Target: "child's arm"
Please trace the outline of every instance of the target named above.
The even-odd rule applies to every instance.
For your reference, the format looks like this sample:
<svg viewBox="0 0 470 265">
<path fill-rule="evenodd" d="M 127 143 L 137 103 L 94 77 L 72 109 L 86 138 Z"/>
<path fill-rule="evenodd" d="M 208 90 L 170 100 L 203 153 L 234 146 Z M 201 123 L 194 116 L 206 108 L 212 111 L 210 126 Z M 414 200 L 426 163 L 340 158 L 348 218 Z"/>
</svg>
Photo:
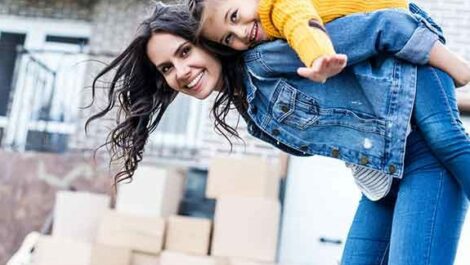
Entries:
<svg viewBox="0 0 470 265">
<path fill-rule="evenodd" d="M 424 64 L 429 63 L 431 51 L 435 45 L 439 38 L 434 29 L 429 27 L 424 22 L 417 19 L 405 11 L 387 10 L 383 10 L 365 14 L 357 14 L 344 17 L 328 23 L 326 27 L 334 44 L 336 51 L 348 55 L 348 64 L 353 64 L 362 61 L 379 54 L 389 54 L 415 64 Z M 301 68 L 298 73 L 308 78 L 312 75 L 312 68 Z"/>
<path fill-rule="evenodd" d="M 438 35 L 430 29 L 424 23 L 419 21 L 413 16 L 406 12 L 391 10 L 382 10 L 371 13 L 352 15 L 337 19 L 325 25 L 328 31 L 338 53 L 345 53 L 348 57 L 348 65 L 354 64 L 363 61 L 380 54 L 388 54 L 410 62 L 416 64 L 425 64 L 429 62 L 430 51 L 438 39 Z M 280 72 L 284 73 L 295 74 L 297 68 L 301 65 L 299 62 L 295 64 L 277 60 L 272 62 L 266 62 L 274 72 Z M 286 49 L 275 52 L 287 53 Z M 274 47 L 280 44 L 273 45 Z"/>
<path fill-rule="evenodd" d="M 269 35 L 285 39 L 298 55 L 305 66 L 310 67 L 316 59 L 322 56 L 330 56 L 336 54 L 332 43 L 328 35 L 321 19 L 311 0 L 277 0 L 270 6 L 265 7 L 261 5 L 258 10 L 262 24 Z"/>
</svg>

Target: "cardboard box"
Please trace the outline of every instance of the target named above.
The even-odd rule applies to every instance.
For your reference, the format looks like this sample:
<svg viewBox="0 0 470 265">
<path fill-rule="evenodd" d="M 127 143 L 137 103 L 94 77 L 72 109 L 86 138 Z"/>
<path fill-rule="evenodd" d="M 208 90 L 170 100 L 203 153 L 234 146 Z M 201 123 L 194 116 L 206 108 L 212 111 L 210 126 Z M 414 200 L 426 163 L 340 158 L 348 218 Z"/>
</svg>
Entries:
<svg viewBox="0 0 470 265">
<path fill-rule="evenodd" d="M 209 249 L 211 230 L 211 220 L 199 218 L 180 216 L 170 216 L 167 221 L 166 237 L 165 246 L 165 250 L 180 252 L 198 255 L 207 255 Z"/>
<path fill-rule="evenodd" d="M 91 265 L 91 261 L 92 245 L 89 243 L 77 241 L 67 238 L 57 238 L 49 236 L 41 236 L 35 248 L 32 260 L 32 265 L 65 265 L 63 264 L 72 265 Z"/>
<path fill-rule="evenodd" d="M 116 247 L 100 244 L 95 244 L 92 249 L 91 260 L 91 265 L 129 265 L 131 261 L 131 250 L 128 248 Z"/>
<path fill-rule="evenodd" d="M 132 259 L 130 265 L 160 265 L 160 258 L 159 256 L 151 255 L 143 253 L 137 252 L 133 252 L 132 255 Z"/>
<path fill-rule="evenodd" d="M 62 237 L 71 238 L 75 240 L 87 242 L 91 243 L 95 241 L 98 226 L 104 213 L 108 210 L 110 202 L 109 196 L 98 194 L 94 194 L 86 192 L 79 192 L 61 191 L 56 193 L 56 198 L 54 212 L 54 218 L 52 234 L 55 237 Z"/>
<path fill-rule="evenodd" d="M 147 166 L 139 166 L 133 177 L 133 181 L 129 183 L 124 182 L 119 184 L 116 202 L 116 211 L 122 213 L 154 217 L 166 217 L 177 214 L 179 203 L 183 195 L 185 179 L 185 172 L 174 169 L 170 169 Z"/>
<path fill-rule="evenodd" d="M 134 251 L 138 251 L 153 254 L 158 254 L 162 249 L 164 235 L 165 225 L 164 219 L 157 217 L 147 217 L 130 215 L 118 213 L 114 211 L 108 211 L 104 216 L 100 225 L 97 238 L 97 242 L 105 245 L 128 248 Z"/>
<path fill-rule="evenodd" d="M 250 196 L 271 198 L 275 199 L 278 198 L 279 184 L 279 171 L 278 166 L 269 164 L 268 160 L 258 157 L 245 157 L 241 158 L 225 157 L 217 157 L 212 160 L 210 164 L 209 169 L 206 192 L 206 197 L 211 198 L 218 198 L 222 196 Z"/>
<path fill-rule="evenodd" d="M 219 258 L 207 256 L 200 256 L 168 251 L 163 251 L 160 257 L 160 265 L 228 265 L 228 261 L 224 258 Z"/>
<path fill-rule="evenodd" d="M 278 234 L 280 215 L 280 203 L 276 200 L 252 197 L 221 197 L 217 202 L 214 223 L 213 238 L 211 248 L 211 255 L 221 257 L 225 257 L 251 259 L 255 261 L 270 262 L 275 262 L 278 238 Z"/>
</svg>

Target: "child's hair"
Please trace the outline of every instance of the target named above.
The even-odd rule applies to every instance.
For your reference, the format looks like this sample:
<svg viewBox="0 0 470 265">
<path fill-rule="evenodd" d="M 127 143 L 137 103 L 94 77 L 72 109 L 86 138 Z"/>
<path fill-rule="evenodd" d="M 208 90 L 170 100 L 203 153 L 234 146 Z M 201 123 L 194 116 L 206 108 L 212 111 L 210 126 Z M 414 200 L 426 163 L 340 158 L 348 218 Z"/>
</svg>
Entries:
<svg viewBox="0 0 470 265">
<path fill-rule="evenodd" d="M 193 17 L 199 22 L 201 21 L 204 10 L 206 0 L 186 0 L 186 4 L 188 7 Z"/>
<path fill-rule="evenodd" d="M 92 84 L 92 105 L 95 99 L 95 93 L 98 88 L 97 83 L 106 75 L 112 73 L 112 80 L 106 84 L 107 94 L 107 104 L 105 108 L 89 118 L 84 126 L 86 130 L 91 122 L 103 117 L 117 107 L 117 124 L 108 135 L 105 143 L 97 149 L 108 146 L 111 154 L 111 162 L 124 160 L 124 166 L 114 177 L 114 184 L 127 179 L 132 180 L 132 176 L 143 156 L 144 148 L 149 136 L 157 127 L 163 115 L 170 104 L 179 93 L 169 87 L 164 78 L 147 57 L 147 44 L 154 32 L 166 32 L 179 36 L 196 44 L 195 30 L 198 24 L 191 16 L 186 5 L 165 5 L 158 2 L 152 16 L 141 23 L 134 39 L 127 48 L 95 77 Z M 223 86 L 216 98 L 212 109 L 212 113 L 215 119 L 215 128 L 220 133 L 231 143 L 229 136 L 234 136 L 240 139 L 236 130 L 227 124 L 225 120 L 234 101 L 245 99 L 241 83 L 241 70 L 233 67 L 224 67 L 224 60 L 222 60 L 223 72 Z"/>
<path fill-rule="evenodd" d="M 198 41 L 207 49 L 214 53 L 224 57 L 241 57 L 241 52 L 216 42 L 201 37 L 201 33 L 204 22 L 203 17 L 204 13 L 204 9 L 207 2 L 212 0 L 185 0 L 185 4 L 188 8 L 193 18 L 197 23 L 196 37 Z"/>
</svg>

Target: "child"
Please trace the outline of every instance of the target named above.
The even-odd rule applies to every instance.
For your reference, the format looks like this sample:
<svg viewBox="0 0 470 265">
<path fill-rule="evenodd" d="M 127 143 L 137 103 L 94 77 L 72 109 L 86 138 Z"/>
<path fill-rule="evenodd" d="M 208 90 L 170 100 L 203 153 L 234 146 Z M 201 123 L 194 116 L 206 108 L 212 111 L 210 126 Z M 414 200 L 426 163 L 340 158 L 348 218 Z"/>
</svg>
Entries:
<svg viewBox="0 0 470 265">
<path fill-rule="evenodd" d="M 327 78 L 331 77 L 339 73 L 347 65 L 347 57 L 343 54 L 336 54 L 330 39 L 323 25 L 337 18 L 355 13 L 368 12 L 388 8 L 408 10 L 408 4 L 407 0 L 379 0 L 375 1 L 361 0 L 190 0 L 189 5 L 199 16 L 198 18 L 201 22 L 201 35 L 209 40 L 229 47 L 236 50 L 245 50 L 262 42 L 277 38 L 286 39 L 289 44 L 296 52 L 306 67 L 299 68 L 298 73 L 302 76 L 318 82 L 325 82 Z M 453 77 L 456 86 L 463 86 L 470 82 L 470 65 L 447 49 L 441 42 L 435 42 L 429 54 L 429 61 L 425 62 L 409 62 L 423 64 L 427 63 L 444 71 Z M 406 60 L 410 58 L 401 58 Z"/>
<path fill-rule="evenodd" d="M 432 73 L 417 77 L 420 83 L 420 89 L 416 89 L 416 95 L 414 99 L 413 121 L 422 133 L 435 155 L 459 182 L 470 200 L 470 140 L 461 123 L 455 101 L 454 86 L 448 83 L 445 74 L 431 67 Z M 259 25 L 264 20 L 258 20 L 256 0 L 243 1 L 244 5 L 240 4 L 239 0 L 194 0 L 190 9 L 201 24 L 201 32 L 203 36 L 220 44 L 224 44 L 238 50 L 245 50 L 251 47 L 269 39 Z M 462 60 L 448 51 L 436 38 L 424 38 L 420 44 L 407 49 L 406 53 L 394 53 L 395 56 L 415 64 L 426 64 L 429 56 L 429 62 L 451 73 L 455 80 L 461 84 L 469 83 L 467 77 L 468 65 Z M 301 69 L 297 72 L 304 73 L 312 79 L 323 77 L 317 81 L 323 81 L 331 75 L 330 69 L 346 63 L 334 55 L 325 58 L 320 64 L 320 71 L 327 69 L 327 75 L 323 72 L 315 76 L 307 75 L 317 69 Z M 380 44 L 371 44 L 367 31 L 359 31 L 354 29 L 354 18 L 351 14 L 351 27 L 343 30 L 347 36 L 349 30 L 354 39 L 360 40 L 363 36 L 366 49 Z M 296 21 L 284 16 L 280 16 L 273 10 L 273 25 L 284 25 L 282 32 L 286 32 L 286 25 L 293 26 L 297 25 Z M 426 27 L 429 23 L 410 16 L 410 21 L 395 21 L 405 25 L 411 21 L 425 24 L 418 30 L 429 30 L 431 34 L 437 32 L 431 27 Z M 321 36 L 327 36 L 319 24 L 308 28 L 307 32 L 313 32 Z M 408 44 L 408 39 L 399 38 L 396 43 L 389 43 L 390 46 L 400 46 L 404 43 Z M 258 64 L 265 64 L 269 66 L 276 63 L 271 57 L 269 62 L 263 61 Z M 391 22 L 385 25 L 379 25 L 386 30 L 389 27 L 398 26 Z M 293 29 L 297 38 L 307 35 L 298 34 L 304 30 Z M 415 50 L 417 54 L 422 54 L 418 60 L 409 50 Z M 310 1 L 298 0 L 299 6 Z M 375 34 L 388 35 L 387 32 L 372 32 Z M 356 50 L 348 51 L 342 50 L 352 55 Z M 291 0 L 278 0 L 280 4 Z M 389 32 L 398 31 L 394 28 L 389 28 Z M 361 50 L 361 42 L 355 47 Z M 306 49 L 307 54 L 316 52 Z M 376 12 L 370 12 L 370 16 L 375 16 Z M 307 58 L 297 52 L 300 58 Z M 305 4 L 301 10 L 296 9 L 299 13 L 305 8 Z M 324 38 L 327 42 L 330 46 L 329 38 Z M 406 15 L 406 12 L 394 11 Z M 290 81 L 291 85 L 295 86 L 294 81 Z M 332 36 L 337 32 L 331 32 Z M 281 70 L 278 74 L 282 76 Z M 405 19 L 403 16 L 396 16 Z"/>
</svg>

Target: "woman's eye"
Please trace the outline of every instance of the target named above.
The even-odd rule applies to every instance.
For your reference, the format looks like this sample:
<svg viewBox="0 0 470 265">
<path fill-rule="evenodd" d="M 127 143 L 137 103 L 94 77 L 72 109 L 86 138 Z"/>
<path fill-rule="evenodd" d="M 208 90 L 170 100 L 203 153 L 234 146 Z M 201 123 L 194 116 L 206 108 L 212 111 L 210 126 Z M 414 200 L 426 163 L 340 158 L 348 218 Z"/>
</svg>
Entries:
<svg viewBox="0 0 470 265">
<path fill-rule="evenodd" d="M 224 39 L 224 43 L 227 45 L 229 45 L 231 41 L 232 37 L 232 34 L 228 34 Z"/>
<path fill-rule="evenodd" d="M 237 18 L 238 12 L 238 10 L 235 11 L 231 14 L 230 19 L 232 23 L 235 23 Z"/>
<path fill-rule="evenodd" d="M 182 53 L 181 53 L 183 57 L 185 57 L 190 53 L 191 49 L 191 47 L 189 46 L 187 46 L 182 49 Z"/>
<path fill-rule="evenodd" d="M 161 68 L 161 72 L 164 74 L 168 73 L 170 71 L 171 67 L 172 66 L 164 66 Z"/>
</svg>

